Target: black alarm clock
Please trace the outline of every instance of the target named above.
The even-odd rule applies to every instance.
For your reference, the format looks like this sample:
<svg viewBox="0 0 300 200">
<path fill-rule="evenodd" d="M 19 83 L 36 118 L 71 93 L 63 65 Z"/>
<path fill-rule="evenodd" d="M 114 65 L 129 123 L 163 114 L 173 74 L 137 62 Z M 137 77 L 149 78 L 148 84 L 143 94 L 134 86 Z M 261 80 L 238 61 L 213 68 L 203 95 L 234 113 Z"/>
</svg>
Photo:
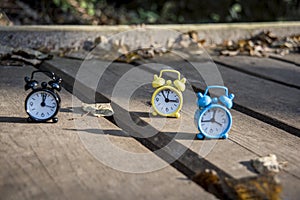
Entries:
<svg viewBox="0 0 300 200">
<path fill-rule="evenodd" d="M 61 99 L 58 93 L 61 89 L 61 85 L 62 79 L 56 76 L 53 72 L 48 71 L 36 70 L 38 71 L 33 71 L 30 78 L 27 75 L 25 78 L 25 91 L 32 88 L 32 90 L 28 95 L 25 101 L 25 110 L 29 116 L 27 120 L 29 122 L 45 122 L 49 120 L 53 120 L 51 121 L 55 123 L 59 120 L 56 116 L 60 108 Z M 39 87 L 37 80 L 34 80 L 34 75 L 37 73 L 44 73 L 50 75 L 51 79 L 48 83 L 43 81 Z"/>
</svg>

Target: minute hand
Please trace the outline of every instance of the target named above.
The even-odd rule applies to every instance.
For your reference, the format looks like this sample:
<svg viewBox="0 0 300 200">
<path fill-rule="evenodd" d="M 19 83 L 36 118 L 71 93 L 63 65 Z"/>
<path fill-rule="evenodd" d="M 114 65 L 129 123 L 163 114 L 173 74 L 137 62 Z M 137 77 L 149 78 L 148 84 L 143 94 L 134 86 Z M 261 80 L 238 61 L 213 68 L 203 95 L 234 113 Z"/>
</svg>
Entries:
<svg viewBox="0 0 300 200">
<path fill-rule="evenodd" d="M 164 93 L 164 91 L 161 92 L 164 98 L 167 99 L 167 98 Z"/>
<path fill-rule="evenodd" d="M 178 100 L 169 100 L 169 102 L 174 102 L 178 103 Z"/>
<path fill-rule="evenodd" d="M 45 103 L 46 97 L 47 97 L 45 93 L 42 93 L 42 103 Z"/>
</svg>

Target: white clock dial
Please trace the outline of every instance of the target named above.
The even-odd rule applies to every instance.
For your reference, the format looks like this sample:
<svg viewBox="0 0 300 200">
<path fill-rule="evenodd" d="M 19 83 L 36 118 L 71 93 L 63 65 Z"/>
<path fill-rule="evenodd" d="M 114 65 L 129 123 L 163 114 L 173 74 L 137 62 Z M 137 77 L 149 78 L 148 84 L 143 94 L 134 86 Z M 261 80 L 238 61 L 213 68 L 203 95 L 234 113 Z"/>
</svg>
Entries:
<svg viewBox="0 0 300 200">
<path fill-rule="evenodd" d="M 201 128 L 207 135 L 216 136 L 217 136 L 223 133 L 228 127 L 230 123 L 229 117 L 225 110 L 221 108 L 217 107 L 212 107 L 214 108 L 209 109 L 202 115 L 200 123 Z"/>
<path fill-rule="evenodd" d="M 165 114 L 169 114 L 173 113 L 178 110 L 178 109 L 180 105 L 180 99 L 177 93 L 169 89 L 164 89 L 166 90 L 161 90 L 155 97 L 154 102 L 156 109 L 161 113 Z"/>
<path fill-rule="evenodd" d="M 28 114 L 35 119 L 42 120 L 50 119 L 52 117 L 57 113 L 58 106 L 57 101 L 55 97 L 52 93 L 46 91 L 40 90 L 42 91 L 37 91 L 32 93 L 27 99 L 26 104 L 26 109 Z"/>
</svg>

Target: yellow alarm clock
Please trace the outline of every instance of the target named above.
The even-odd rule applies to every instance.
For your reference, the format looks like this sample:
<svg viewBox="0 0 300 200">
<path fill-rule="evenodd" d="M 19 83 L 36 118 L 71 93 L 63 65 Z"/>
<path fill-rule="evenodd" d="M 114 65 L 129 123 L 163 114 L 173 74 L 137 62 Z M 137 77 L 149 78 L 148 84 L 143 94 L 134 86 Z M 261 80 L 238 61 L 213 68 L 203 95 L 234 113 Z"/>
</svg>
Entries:
<svg viewBox="0 0 300 200">
<path fill-rule="evenodd" d="M 164 69 L 166 70 L 161 70 L 159 75 L 158 77 L 155 73 L 154 78 L 154 79 L 152 83 L 152 88 L 157 88 L 153 94 L 152 97 L 151 103 L 153 107 L 154 111 L 152 113 L 154 116 L 159 115 L 169 117 L 176 117 L 176 118 L 180 117 L 180 113 L 179 113 L 182 107 L 183 101 L 182 93 L 185 89 L 185 87 L 186 79 L 184 78 L 180 79 L 180 72 L 179 72 L 175 70 Z M 162 76 L 164 72 L 168 72 L 175 73 L 178 75 L 178 79 L 174 81 L 169 80 L 165 81 L 166 80 L 162 78 Z"/>
</svg>

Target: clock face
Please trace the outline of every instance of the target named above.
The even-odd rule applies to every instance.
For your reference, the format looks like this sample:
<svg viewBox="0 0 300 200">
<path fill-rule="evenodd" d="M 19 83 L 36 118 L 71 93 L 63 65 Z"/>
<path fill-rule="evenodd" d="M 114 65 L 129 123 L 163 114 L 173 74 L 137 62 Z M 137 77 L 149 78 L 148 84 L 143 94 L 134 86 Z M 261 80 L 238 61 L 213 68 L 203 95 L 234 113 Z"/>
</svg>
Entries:
<svg viewBox="0 0 300 200">
<path fill-rule="evenodd" d="M 46 120 L 51 118 L 55 116 L 58 110 L 59 106 L 56 98 L 53 93 L 46 90 L 39 90 L 33 92 L 27 97 L 25 105 L 26 107 L 26 111 L 33 119 L 38 120 Z"/>
<path fill-rule="evenodd" d="M 163 89 L 158 92 L 154 98 L 154 106 L 157 110 L 159 112 L 163 114 L 170 114 L 175 112 L 178 111 L 179 108 L 181 103 L 180 100 L 178 93 L 170 89 Z"/>
<path fill-rule="evenodd" d="M 201 116 L 199 120 L 199 125 L 201 129 L 200 129 L 203 133 L 212 137 L 217 137 L 219 136 L 228 130 L 231 125 L 231 123 L 229 115 L 225 109 L 221 107 L 210 107 L 212 108 L 206 110 Z"/>
</svg>

